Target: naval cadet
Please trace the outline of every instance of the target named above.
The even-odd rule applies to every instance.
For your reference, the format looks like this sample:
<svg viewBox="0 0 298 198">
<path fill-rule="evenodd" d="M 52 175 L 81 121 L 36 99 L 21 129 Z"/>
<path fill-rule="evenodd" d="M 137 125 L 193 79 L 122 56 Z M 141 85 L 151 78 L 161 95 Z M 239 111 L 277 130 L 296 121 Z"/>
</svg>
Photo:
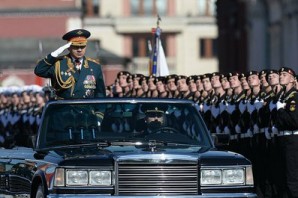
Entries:
<svg viewBox="0 0 298 198">
<path fill-rule="evenodd" d="M 282 153 L 284 157 L 285 179 L 285 183 L 287 192 L 289 197 L 298 197 L 298 167 L 297 165 L 298 153 L 298 96 L 297 91 L 295 87 L 295 72 L 291 68 L 283 67 L 279 70 L 280 76 L 280 83 L 284 88 L 284 93 L 280 100 L 276 103 L 277 113 L 276 125 L 282 138 L 281 139 Z"/>
<path fill-rule="evenodd" d="M 105 97 L 106 94 L 104 81 L 101 66 L 98 62 L 90 58 L 85 56 L 86 49 L 87 43 L 87 39 L 91 35 L 89 31 L 82 29 L 77 29 L 69 32 L 64 35 L 62 39 L 67 41 L 67 44 L 64 45 L 48 55 L 43 59 L 39 61 L 34 71 L 36 75 L 42 77 L 51 79 L 52 85 L 55 88 L 57 96 L 57 99 L 71 99 L 84 98 Z M 62 56 L 58 56 L 67 49 L 69 50 L 69 54 Z"/>
</svg>

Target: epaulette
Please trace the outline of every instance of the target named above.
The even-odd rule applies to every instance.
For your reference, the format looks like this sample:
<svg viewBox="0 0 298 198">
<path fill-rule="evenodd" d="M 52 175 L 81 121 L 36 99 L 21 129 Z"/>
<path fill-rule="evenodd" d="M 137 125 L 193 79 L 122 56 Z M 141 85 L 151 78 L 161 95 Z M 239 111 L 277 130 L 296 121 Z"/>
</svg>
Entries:
<svg viewBox="0 0 298 198">
<path fill-rule="evenodd" d="M 297 92 L 295 91 L 294 91 L 287 97 L 288 99 L 294 97 Z"/>
<path fill-rule="evenodd" d="M 100 63 L 99 59 L 98 61 L 94 59 L 87 57 L 86 59 L 89 61 L 99 64 L 100 64 Z"/>
</svg>

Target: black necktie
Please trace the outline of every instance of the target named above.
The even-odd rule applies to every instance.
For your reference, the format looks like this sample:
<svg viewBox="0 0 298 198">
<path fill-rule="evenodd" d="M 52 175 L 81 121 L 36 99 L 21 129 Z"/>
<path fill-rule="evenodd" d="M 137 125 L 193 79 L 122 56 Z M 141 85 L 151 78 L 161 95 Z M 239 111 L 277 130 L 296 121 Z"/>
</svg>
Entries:
<svg viewBox="0 0 298 198">
<path fill-rule="evenodd" d="M 79 59 L 75 59 L 75 63 L 76 69 L 80 74 L 80 67 L 81 63 Z"/>
</svg>

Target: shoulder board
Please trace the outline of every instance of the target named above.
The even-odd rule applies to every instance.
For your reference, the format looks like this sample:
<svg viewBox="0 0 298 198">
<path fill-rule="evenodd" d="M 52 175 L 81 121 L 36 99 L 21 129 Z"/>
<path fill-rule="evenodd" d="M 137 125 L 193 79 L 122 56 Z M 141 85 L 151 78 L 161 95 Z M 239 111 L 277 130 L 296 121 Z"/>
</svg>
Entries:
<svg viewBox="0 0 298 198">
<path fill-rule="evenodd" d="M 98 64 L 100 64 L 100 62 L 101 61 L 97 60 L 87 57 L 86 59 L 89 61 L 94 62 Z"/>
<path fill-rule="evenodd" d="M 295 91 L 293 91 L 289 96 L 288 98 L 290 98 L 294 97 L 297 92 Z"/>
</svg>

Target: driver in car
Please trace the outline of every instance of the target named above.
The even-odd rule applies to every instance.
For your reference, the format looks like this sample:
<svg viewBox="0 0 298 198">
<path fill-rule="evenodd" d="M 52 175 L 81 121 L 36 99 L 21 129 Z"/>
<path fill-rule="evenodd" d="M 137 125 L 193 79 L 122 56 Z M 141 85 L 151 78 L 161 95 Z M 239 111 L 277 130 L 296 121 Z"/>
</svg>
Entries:
<svg viewBox="0 0 298 198">
<path fill-rule="evenodd" d="M 165 115 L 166 108 L 164 104 L 163 105 L 155 104 L 150 104 L 146 105 L 147 104 L 143 105 L 142 110 L 145 114 L 145 119 L 146 127 L 145 132 L 148 133 L 156 132 L 159 129 L 166 126 L 166 122 Z"/>
</svg>

